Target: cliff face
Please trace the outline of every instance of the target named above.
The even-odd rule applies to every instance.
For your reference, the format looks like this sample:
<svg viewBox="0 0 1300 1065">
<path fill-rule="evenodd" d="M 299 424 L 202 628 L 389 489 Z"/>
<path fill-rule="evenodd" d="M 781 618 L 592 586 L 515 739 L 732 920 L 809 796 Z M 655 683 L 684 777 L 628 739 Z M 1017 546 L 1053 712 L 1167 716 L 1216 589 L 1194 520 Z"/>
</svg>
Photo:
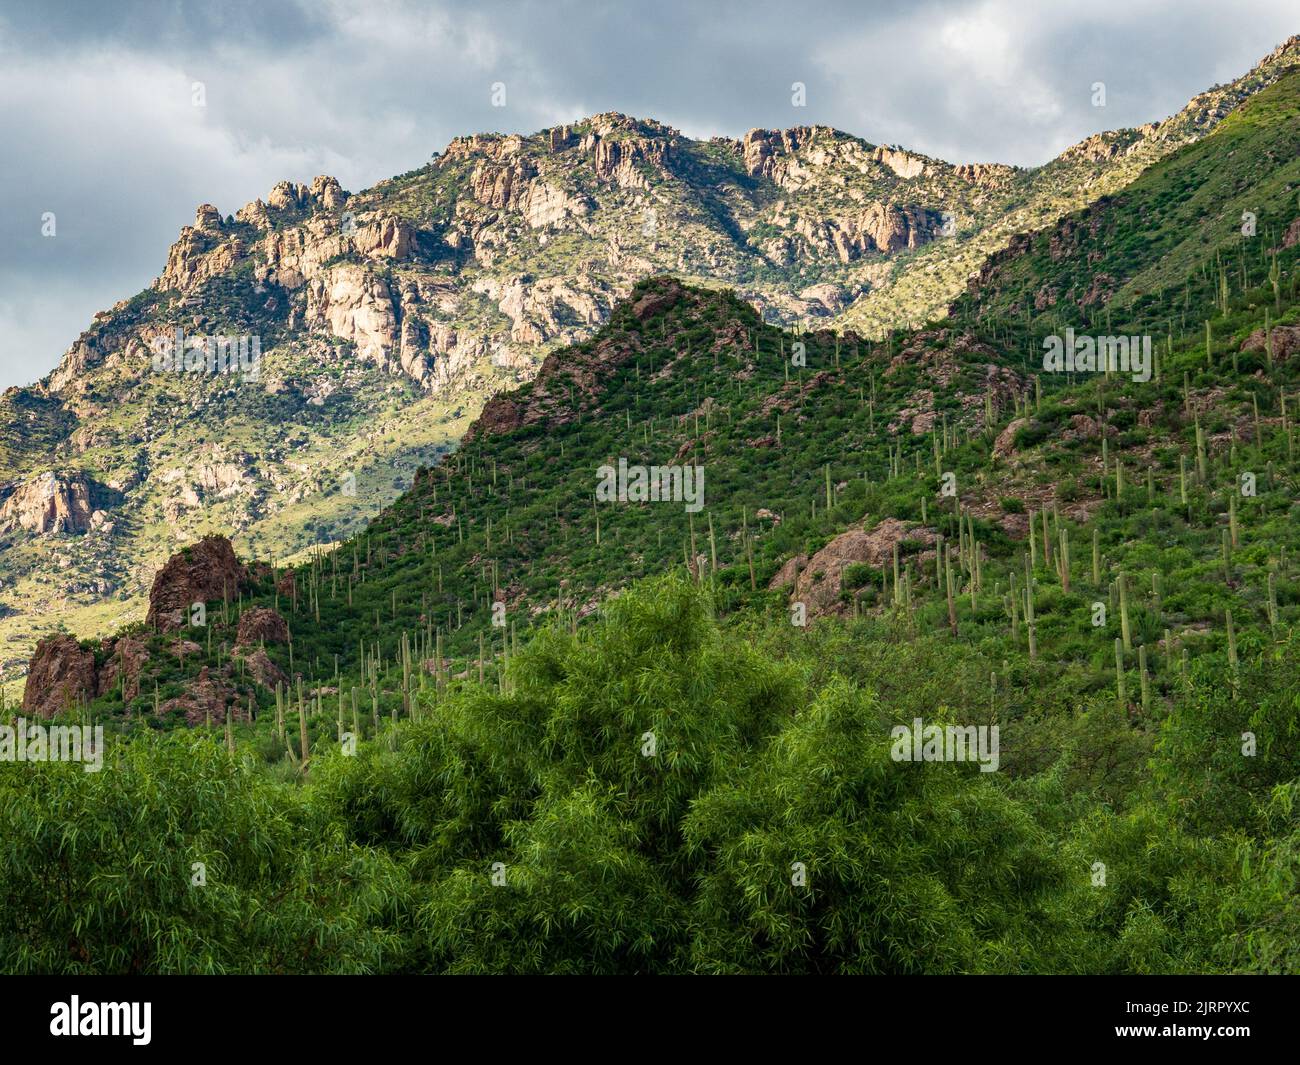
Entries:
<svg viewBox="0 0 1300 1065">
<path fill-rule="evenodd" d="M 17 530 L 39 535 L 56 532 L 76 533 L 88 530 L 95 519 L 90 500 L 90 486 L 85 477 L 74 474 L 58 474 L 49 470 L 29 480 L 0 488 L 0 534 Z"/>
</svg>

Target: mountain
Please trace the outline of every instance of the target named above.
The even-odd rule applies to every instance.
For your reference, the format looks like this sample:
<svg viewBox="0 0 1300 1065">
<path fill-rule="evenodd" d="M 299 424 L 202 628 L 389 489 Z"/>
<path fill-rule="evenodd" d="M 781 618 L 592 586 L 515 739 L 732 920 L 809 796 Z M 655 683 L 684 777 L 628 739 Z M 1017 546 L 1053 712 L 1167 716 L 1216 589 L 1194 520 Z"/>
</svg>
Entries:
<svg viewBox="0 0 1300 1065">
<path fill-rule="evenodd" d="M 689 284 L 728 287 L 774 324 L 853 331 L 878 340 L 892 328 L 939 318 L 990 253 L 1104 195 L 1114 194 L 1159 160 L 1213 131 L 1226 116 L 1295 67 L 1300 46 L 1293 37 L 1241 79 L 1203 94 L 1163 123 L 1091 137 L 1041 168 L 949 164 L 822 127 L 752 131 L 740 140 L 694 141 L 654 121 L 610 113 L 528 136 L 481 135 L 456 139 L 427 165 L 353 195 L 326 176 L 305 185 L 281 182 L 266 197 L 227 215 L 205 204 L 174 245 L 154 286 L 100 314 L 44 382 L 0 396 L 0 416 L 16 429 L 0 449 L 0 634 L 9 671 L 19 666 L 37 637 L 63 624 L 80 633 L 104 633 L 142 614 L 148 581 L 174 548 L 211 532 L 229 532 L 242 553 L 289 562 L 313 546 L 340 542 L 412 483 L 415 472 L 452 448 L 490 396 L 529 380 L 546 359 L 592 337 L 641 278 L 669 272 Z M 180 331 L 187 336 L 257 339 L 257 375 L 153 371 L 154 356 Z"/>
<path fill-rule="evenodd" d="M 530 380 L 489 399 L 454 451 L 438 457 L 356 534 L 285 569 L 212 535 L 180 549 L 152 578 L 147 616 L 102 640 L 50 636 L 34 652 L 22 713 L 59 722 L 94 720 L 109 732 L 104 771 L 0 761 L 0 890 L 19 919 L 0 939 L 0 969 L 47 972 L 1293 973 L 1299 970 L 1296 679 L 1300 606 L 1296 400 L 1300 384 L 1300 70 L 1284 74 L 1133 182 L 995 253 L 941 321 L 869 337 L 848 331 L 781 328 L 735 291 L 662 276 L 636 281 L 588 338 L 549 352 Z M 1065 335 L 1130 361 L 1087 373 L 1050 362 Z"/>
</svg>

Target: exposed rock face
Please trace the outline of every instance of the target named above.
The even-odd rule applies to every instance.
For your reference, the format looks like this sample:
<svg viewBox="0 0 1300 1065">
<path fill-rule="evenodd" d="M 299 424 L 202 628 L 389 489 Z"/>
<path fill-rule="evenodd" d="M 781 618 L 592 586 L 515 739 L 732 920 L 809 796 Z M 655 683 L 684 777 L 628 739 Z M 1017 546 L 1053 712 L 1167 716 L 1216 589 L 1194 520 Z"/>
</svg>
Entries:
<svg viewBox="0 0 1300 1065">
<path fill-rule="evenodd" d="M 83 476 L 71 474 L 61 475 L 48 471 L 28 481 L 9 486 L 7 496 L 5 487 L 0 487 L 0 533 L 21 529 L 40 535 L 59 532 L 83 532 L 91 528 L 93 512 L 90 501 L 90 485 Z"/>
<path fill-rule="evenodd" d="M 30 661 L 22 708 L 25 713 L 47 718 L 75 706 L 84 699 L 94 698 L 97 692 L 95 657 L 93 651 L 81 648 L 74 638 L 65 634 L 57 634 L 39 641 Z"/>
<path fill-rule="evenodd" d="M 995 440 L 993 451 L 993 455 L 998 458 L 1008 458 L 1015 454 L 1014 440 L 1016 433 L 1029 422 L 1024 418 L 1018 418 L 1011 421 L 1002 431 Z"/>
<path fill-rule="evenodd" d="M 150 604 L 146 622 L 162 631 L 178 630 L 186 624 L 192 604 L 233 596 L 248 583 L 248 571 L 236 558 L 230 541 L 222 536 L 209 536 L 171 557 L 155 577 L 150 594 Z"/>
<path fill-rule="evenodd" d="M 877 147 L 873 154 L 873 158 L 887 167 L 897 175 L 904 178 L 914 178 L 922 175 L 925 170 L 925 161 L 904 151 L 892 149 L 885 147 Z"/>
<path fill-rule="evenodd" d="M 379 216 L 358 226 L 352 238 L 355 249 L 368 257 L 400 260 L 409 258 L 414 243 L 415 231 L 405 220 L 391 216 Z"/>
<path fill-rule="evenodd" d="M 97 693 L 101 696 L 111 691 L 121 681 L 124 702 L 128 703 L 139 695 L 139 677 L 141 669 L 150 657 L 143 641 L 135 637 L 124 636 L 111 643 L 111 654 L 99 671 L 97 682 Z"/>
<path fill-rule="evenodd" d="M 153 286 L 160 291 L 177 290 L 192 294 L 211 279 L 221 275 L 240 263 L 251 250 L 239 236 L 230 234 L 217 208 L 209 203 L 198 206 L 194 226 L 183 227 L 177 241 L 170 250 L 166 267 Z M 334 177 L 318 176 L 309 186 L 282 181 L 271 190 L 267 203 L 257 200 L 240 209 L 235 219 L 268 233 L 265 243 L 268 260 L 275 262 L 274 245 L 285 237 L 271 230 L 271 211 L 310 210 L 334 210 L 346 203 L 347 195 Z M 391 220 L 388 229 L 365 238 L 371 245 L 388 249 L 402 245 L 393 235 Z M 296 277 L 290 272 L 285 279 L 291 283 Z M 341 248 L 329 252 L 324 259 L 340 252 Z"/>
<path fill-rule="evenodd" d="M 176 243 L 171 247 L 163 273 L 154 283 L 155 288 L 162 291 L 177 289 L 183 292 L 193 291 L 204 282 L 225 272 L 238 263 L 246 249 L 238 238 L 222 241 L 223 222 L 219 211 L 212 204 L 204 204 L 197 207 L 194 226 L 183 227 Z"/>
<path fill-rule="evenodd" d="M 563 126 L 555 127 L 547 131 L 549 150 L 553 153 L 560 151 L 569 146 L 573 141 L 572 133 L 568 124 Z"/>
<path fill-rule="evenodd" d="M 280 181 L 272 189 L 268 197 L 268 206 L 276 210 L 289 210 L 299 207 L 301 185 L 296 186 L 288 181 Z"/>
<path fill-rule="evenodd" d="M 827 283 L 822 283 L 807 288 L 799 292 L 799 298 L 811 304 L 816 304 L 822 306 L 827 314 L 836 314 L 845 308 L 850 301 L 849 295 L 841 287 Z"/>
<path fill-rule="evenodd" d="M 501 394 L 489 400 L 485 405 L 480 415 L 466 432 L 464 439 L 468 442 L 480 437 L 498 435 L 513 431 L 524 423 L 525 415 L 530 409 L 522 403 L 508 395 Z M 539 416 L 528 420 L 532 421 L 541 420 Z"/>
<path fill-rule="evenodd" d="M 637 355 L 640 349 L 632 344 L 604 339 L 590 352 L 577 349 L 549 354 L 528 389 L 523 392 L 499 393 L 486 403 L 479 417 L 469 428 L 464 439 L 468 441 L 538 423 L 563 424 L 573 419 L 595 396 L 602 380 L 616 368 Z M 631 306 L 632 314 L 642 322 L 675 306 L 685 296 L 685 289 L 675 279 L 665 278 L 651 281 Z"/>
<path fill-rule="evenodd" d="M 471 178 L 470 190 L 475 199 L 485 206 L 496 209 L 518 209 L 521 201 L 527 193 L 531 182 L 537 172 L 534 166 L 527 160 L 502 164 L 486 161 L 479 164 Z"/>
<path fill-rule="evenodd" d="M 223 724 L 229 711 L 234 721 L 248 720 L 248 713 L 239 707 L 238 697 L 221 675 L 213 678 L 208 667 L 204 666 L 200 670 L 198 677 L 187 686 L 184 694 L 163 703 L 159 708 L 159 715 L 165 715 L 177 710 L 182 710 L 187 725 L 193 727 L 206 724 L 209 720 L 215 725 Z"/>
<path fill-rule="evenodd" d="M 1097 162 L 1110 159 L 1122 154 L 1128 145 L 1118 134 L 1108 133 L 1099 133 L 1091 136 L 1068 149 L 1063 154 L 1067 157 L 1077 156 L 1092 162 Z"/>
<path fill-rule="evenodd" d="M 1001 164 L 963 164 L 956 166 L 954 171 L 957 176 L 978 186 L 987 187 L 1001 185 L 1014 176 L 1017 168 Z"/>
<path fill-rule="evenodd" d="M 598 178 L 628 189 L 646 189 L 650 184 L 641 169 L 647 165 L 662 171 L 671 154 L 673 140 L 677 135 L 677 131 L 653 122 L 641 122 L 622 114 L 608 113 L 595 116 L 591 119 L 592 131 L 582 139 L 579 149 L 592 155 L 594 172 Z"/>
<path fill-rule="evenodd" d="M 218 209 L 210 204 L 201 204 L 196 211 L 196 220 L 194 224 L 194 229 L 203 232 L 219 233 L 222 228 L 222 218 Z"/>
<path fill-rule="evenodd" d="M 286 620 L 272 608 L 254 607 L 244 612 L 240 617 L 237 630 L 237 643 L 243 645 L 252 645 L 261 643 L 285 643 L 288 639 L 288 628 Z"/>
<path fill-rule="evenodd" d="M 510 340 L 522 345 L 537 344 L 553 338 L 567 336 L 576 339 L 572 329 L 577 323 L 587 328 L 605 321 L 614 300 L 605 285 L 593 279 L 553 277 L 532 281 L 524 276 L 516 276 L 501 284 L 485 279 L 474 283 L 474 290 L 497 300 L 499 310 L 511 320 Z"/>
<path fill-rule="evenodd" d="M 1271 328 L 1272 352 L 1273 359 L 1280 362 L 1289 360 L 1292 356 L 1300 351 L 1300 326 L 1277 326 Z M 1264 329 L 1258 329 L 1243 341 L 1240 351 L 1266 351 L 1268 346 Z"/>
<path fill-rule="evenodd" d="M 341 187 L 337 179 L 331 176 L 320 175 L 313 180 L 309 192 L 310 200 L 326 209 L 334 209 L 342 206 L 347 201 L 347 194 Z"/>
<path fill-rule="evenodd" d="M 825 253 L 832 253 L 843 263 L 849 263 L 869 252 L 891 253 L 899 250 L 915 248 L 933 239 L 942 227 L 942 217 L 937 212 L 910 206 L 900 207 L 884 203 L 871 203 L 857 215 L 832 217 L 822 220 L 799 218 L 795 224 L 795 230 L 813 249 Z"/>
<path fill-rule="evenodd" d="M 633 306 L 633 314 L 639 321 L 644 321 L 673 307 L 682 298 L 683 290 L 678 282 L 672 281 L 640 298 Z"/>
<path fill-rule="evenodd" d="M 392 294 L 385 280 L 370 274 L 363 266 L 347 264 L 333 267 L 326 276 L 312 281 L 308 287 L 307 324 L 327 325 L 332 334 L 356 345 L 358 353 L 382 365 L 386 364 L 389 355 L 399 344 L 396 313 Z"/>
<path fill-rule="evenodd" d="M 840 599 L 844 571 L 851 563 L 864 563 L 878 569 L 892 562 L 894 546 L 904 540 L 916 540 L 932 546 L 935 536 L 934 531 L 894 518 L 889 518 L 880 522 L 869 532 L 859 529 L 851 529 L 839 535 L 809 559 L 791 559 L 775 576 L 769 586 L 774 589 L 794 582 L 791 601 L 804 602 L 811 617 L 842 612 L 848 607 Z"/>
<path fill-rule="evenodd" d="M 289 676 L 273 662 L 263 648 L 258 647 L 250 649 L 237 646 L 232 653 L 243 658 L 249 674 L 255 682 L 265 688 L 273 690 L 277 685 L 288 685 Z"/>
<path fill-rule="evenodd" d="M 808 555 L 800 554 L 789 558 L 778 570 L 769 583 L 768 588 L 775 589 L 791 585 L 795 582 L 799 574 L 808 561 Z"/>
<path fill-rule="evenodd" d="M 785 130 L 772 130 L 754 129 L 749 131 L 741 141 L 740 147 L 746 171 L 753 177 L 767 177 L 781 185 L 790 165 L 781 157 L 792 155 L 811 138 L 813 130 L 808 127 L 798 127 Z"/>
<path fill-rule="evenodd" d="M 1290 248 L 1300 242 L 1300 217 L 1290 223 L 1282 235 L 1281 246 L 1284 250 Z"/>
<path fill-rule="evenodd" d="M 276 184 L 269 194 L 267 203 L 270 208 L 277 210 L 311 209 L 315 208 L 332 209 L 342 205 L 347 197 L 336 179 L 330 176 L 322 175 L 315 178 L 310 186 L 283 181 Z"/>
</svg>

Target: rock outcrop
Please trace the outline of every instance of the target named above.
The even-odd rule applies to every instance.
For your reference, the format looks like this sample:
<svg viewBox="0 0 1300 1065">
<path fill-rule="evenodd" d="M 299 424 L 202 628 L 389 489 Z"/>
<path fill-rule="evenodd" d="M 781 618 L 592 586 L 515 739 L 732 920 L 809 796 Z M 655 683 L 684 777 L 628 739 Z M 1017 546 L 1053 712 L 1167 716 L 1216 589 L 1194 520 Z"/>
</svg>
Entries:
<svg viewBox="0 0 1300 1065">
<path fill-rule="evenodd" d="M 892 563 L 894 546 L 906 540 L 914 540 L 927 545 L 933 545 L 935 537 L 933 530 L 894 518 L 886 518 L 870 530 L 851 529 L 837 536 L 810 558 L 799 557 L 786 563 L 769 584 L 770 589 L 792 584 L 791 601 L 804 603 L 810 616 L 844 612 L 848 606 L 840 600 L 845 569 L 852 563 L 864 563 L 876 569 Z"/>
<path fill-rule="evenodd" d="M 182 695 L 166 701 L 159 708 L 159 715 L 163 716 L 179 711 L 183 713 L 186 724 L 191 727 L 208 724 L 223 725 L 229 712 L 233 721 L 247 721 L 250 715 L 241 707 L 237 694 L 221 674 L 213 676 L 209 668 L 205 666 L 200 669 L 198 676 L 188 684 Z"/>
<path fill-rule="evenodd" d="M 284 643 L 288 641 L 288 628 L 286 620 L 272 608 L 254 607 L 243 612 L 240 617 L 237 629 L 237 643 L 241 645 L 255 645 L 259 643 Z"/>
<path fill-rule="evenodd" d="M 204 204 L 197 207 L 195 225 L 183 227 L 176 243 L 171 247 L 163 273 L 153 284 L 160 291 L 175 289 L 184 292 L 194 291 L 207 281 L 228 271 L 240 261 L 246 249 L 240 238 L 223 239 L 223 224 L 219 212 L 212 205 Z"/>
<path fill-rule="evenodd" d="M 30 661 L 22 706 L 24 713 L 47 718 L 74 707 L 83 701 L 94 698 L 98 691 L 94 651 L 81 647 L 77 640 L 66 634 L 56 634 L 39 641 Z"/>
<path fill-rule="evenodd" d="M 641 351 L 635 342 L 606 338 L 589 351 L 579 348 L 549 354 L 531 384 L 519 392 L 499 393 L 486 403 L 481 413 L 465 434 L 466 441 L 507 432 L 523 426 L 544 423 L 563 424 L 573 419 L 595 399 L 603 379 Z M 631 306 L 632 315 L 643 322 L 675 306 L 687 292 L 679 282 L 671 278 L 658 278 L 646 283 L 636 294 Z"/>
<path fill-rule="evenodd" d="M 155 577 L 150 593 L 149 606 L 146 622 L 161 631 L 177 631 L 186 624 L 192 604 L 233 597 L 248 584 L 248 570 L 236 558 L 231 543 L 226 537 L 214 535 L 206 537 L 172 556 Z"/>
<path fill-rule="evenodd" d="M 1270 329 L 1271 337 L 1267 337 L 1263 329 L 1255 330 L 1243 341 L 1240 350 L 1244 352 L 1266 352 L 1268 348 L 1268 340 L 1271 339 L 1272 357 L 1276 362 L 1284 362 L 1300 351 L 1300 326 L 1275 326 Z"/>
<path fill-rule="evenodd" d="M 386 281 L 359 265 L 345 264 L 332 267 L 325 276 L 314 279 L 308 284 L 306 324 L 327 327 L 331 334 L 354 344 L 359 354 L 383 366 L 400 341 L 393 295 Z"/>
<path fill-rule="evenodd" d="M 105 641 L 105 649 L 111 653 L 97 673 L 97 693 L 104 696 L 120 683 L 124 703 L 129 703 L 139 695 L 139 679 L 141 670 L 150 657 L 143 640 L 136 637 L 124 636 L 114 641 Z"/>
<path fill-rule="evenodd" d="M 45 472 L 32 479 L 0 489 L 0 533 L 21 529 L 39 535 L 61 532 L 75 533 L 88 531 L 92 524 L 93 510 L 90 499 L 90 484 L 86 478 L 77 474 L 60 474 Z"/>
<path fill-rule="evenodd" d="M 273 690 L 279 685 L 288 685 L 290 677 L 272 661 L 266 651 L 260 647 L 251 648 L 236 646 L 232 651 L 232 655 L 243 658 L 249 676 L 262 687 Z"/>
</svg>

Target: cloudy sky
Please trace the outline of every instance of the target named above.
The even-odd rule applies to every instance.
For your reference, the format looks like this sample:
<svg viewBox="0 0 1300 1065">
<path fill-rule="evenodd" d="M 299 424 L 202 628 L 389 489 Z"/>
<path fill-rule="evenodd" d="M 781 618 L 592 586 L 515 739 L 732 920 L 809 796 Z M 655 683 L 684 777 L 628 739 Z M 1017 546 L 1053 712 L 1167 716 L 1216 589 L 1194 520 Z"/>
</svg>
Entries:
<svg viewBox="0 0 1300 1065">
<path fill-rule="evenodd" d="M 1164 118 L 1206 87 L 1232 80 L 1300 27 L 1294 0 L 856 0 L 852 2 L 656 0 L 652 3 L 496 3 L 491 0 L 135 0 L 0 0 L 0 386 L 30 383 L 48 372 L 95 312 L 146 287 L 162 271 L 168 246 L 202 201 L 230 214 L 284 178 L 302 182 L 328 172 L 353 191 L 421 165 L 454 136 L 479 131 L 527 132 L 609 109 L 661 120 L 692 136 L 739 135 L 750 128 L 828 123 L 877 143 L 899 144 L 945 160 L 1039 164 L 1090 133 Z M 1091 85 L 1107 84 L 1106 107 L 1091 106 Z M 791 106 L 791 84 L 806 84 L 806 107 Z M 491 105 L 495 81 L 506 86 L 506 107 Z M 41 235 L 45 214 L 54 214 L 55 236 Z M 195 106 L 195 82 L 202 82 L 205 106 Z"/>
</svg>

